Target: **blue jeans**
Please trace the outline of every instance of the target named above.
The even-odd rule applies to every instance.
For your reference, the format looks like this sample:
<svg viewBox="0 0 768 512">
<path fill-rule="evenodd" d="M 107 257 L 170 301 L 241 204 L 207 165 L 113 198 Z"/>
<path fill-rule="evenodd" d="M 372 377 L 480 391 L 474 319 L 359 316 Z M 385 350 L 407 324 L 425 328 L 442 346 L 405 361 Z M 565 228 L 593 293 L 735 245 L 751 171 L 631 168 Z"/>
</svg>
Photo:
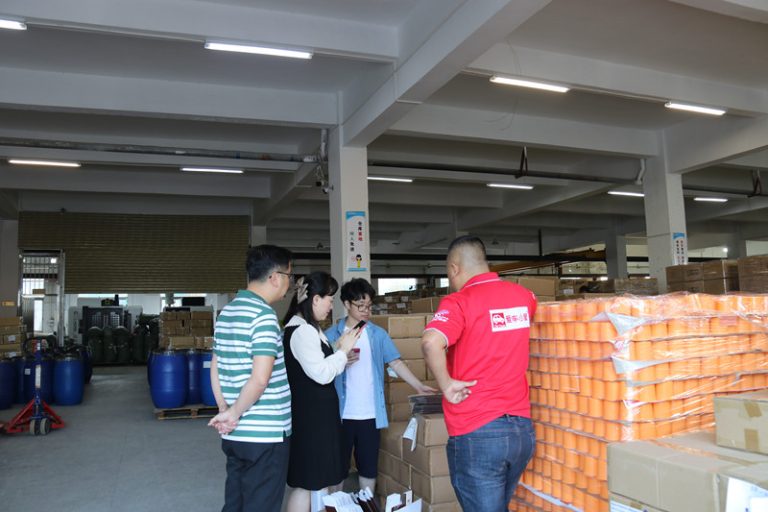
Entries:
<svg viewBox="0 0 768 512">
<path fill-rule="evenodd" d="M 520 477 L 533 455 L 535 446 L 535 434 L 531 419 L 514 416 L 505 415 L 471 432 L 463 435 L 449 437 L 447 452 L 452 484 L 462 509 L 466 512 L 502 512 L 508 510 L 508 504 L 514 493 Z"/>
</svg>

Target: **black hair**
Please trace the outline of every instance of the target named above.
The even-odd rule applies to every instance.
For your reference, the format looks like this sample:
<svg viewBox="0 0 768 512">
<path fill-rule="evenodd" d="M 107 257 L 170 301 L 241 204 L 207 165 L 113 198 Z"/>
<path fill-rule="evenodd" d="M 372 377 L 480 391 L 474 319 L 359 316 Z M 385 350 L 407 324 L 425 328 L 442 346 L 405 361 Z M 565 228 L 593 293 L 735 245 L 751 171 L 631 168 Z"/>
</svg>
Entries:
<svg viewBox="0 0 768 512">
<path fill-rule="evenodd" d="M 278 246 L 265 244 L 249 248 L 246 260 L 246 270 L 249 283 L 255 281 L 265 281 L 270 274 L 276 270 L 288 270 L 292 260 L 292 253 L 287 249 Z"/>
<path fill-rule="evenodd" d="M 343 302 L 347 301 L 362 300 L 367 295 L 372 299 L 376 296 L 376 291 L 368 281 L 362 278 L 355 278 L 343 284 L 341 288 L 340 297 Z"/>
<path fill-rule="evenodd" d="M 485 246 L 481 239 L 474 235 L 464 235 L 456 238 L 451 242 L 448 248 L 449 255 L 453 250 L 463 246 L 471 246 L 475 249 L 481 252 L 483 259 L 487 259 L 487 255 Z"/>
<path fill-rule="evenodd" d="M 288 310 L 283 320 L 283 324 L 287 324 L 293 316 L 299 314 L 308 323 L 319 329 L 318 321 L 314 318 L 313 309 L 313 297 L 316 296 L 324 297 L 335 294 L 338 289 L 338 283 L 331 275 L 326 272 L 320 271 L 315 271 L 303 277 L 304 282 L 307 286 L 307 298 L 298 304 L 296 293 L 291 300 Z"/>
</svg>

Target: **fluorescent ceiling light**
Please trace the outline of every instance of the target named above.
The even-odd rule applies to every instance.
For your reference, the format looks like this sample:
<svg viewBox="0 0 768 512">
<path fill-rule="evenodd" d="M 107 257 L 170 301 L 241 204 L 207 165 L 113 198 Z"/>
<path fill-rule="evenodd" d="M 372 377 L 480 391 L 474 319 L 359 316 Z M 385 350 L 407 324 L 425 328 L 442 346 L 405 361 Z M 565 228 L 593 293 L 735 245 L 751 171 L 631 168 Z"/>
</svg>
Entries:
<svg viewBox="0 0 768 512">
<path fill-rule="evenodd" d="M 0 29 L 21 30 L 26 30 L 27 28 L 26 24 L 20 21 L 7 19 L 0 19 Z"/>
<path fill-rule="evenodd" d="M 729 200 L 727 198 L 713 197 L 694 197 L 694 201 L 702 202 L 706 202 L 723 203 L 727 202 Z"/>
<path fill-rule="evenodd" d="M 274 48 L 230 43 L 206 42 L 205 47 L 206 49 L 235 52 L 255 54 L 283 57 L 301 59 L 312 59 L 313 53 L 308 51 L 304 51 Z"/>
<path fill-rule="evenodd" d="M 76 162 L 51 161 L 43 160 L 19 159 L 9 159 L 8 162 L 12 164 L 19 165 L 47 166 L 50 167 L 63 167 L 76 168 L 81 166 L 81 164 Z"/>
<path fill-rule="evenodd" d="M 670 101 L 665 104 L 667 108 L 687 111 L 718 116 L 723 116 L 727 110 L 708 107 L 686 104 Z"/>
<path fill-rule="evenodd" d="M 488 183 L 487 186 L 493 188 L 519 189 L 520 190 L 531 190 L 535 187 L 528 185 L 509 184 L 499 183 Z"/>
<path fill-rule="evenodd" d="M 182 167 L 181 169 L 182 171 L 191 172 L 217 173 L 232 174 L 242 174 L 244 170 L 240 169 L 235 169 L 215 168 L 193 167 Z"/>
<path fill-rule="evenodd" d="M 383 177 L 375 176 L 370 176 L 366 179 L 373 181 L 382 181 L 393 182 L 408 183 L 412 183 L 414 179 L 408 178 Z"/>
<path fill-rule="evenodd" d="M 564 86 L 533 81 L 497 76 L 492 76 L 490 79 L 491 82 L 500 84 L 517 86 L 562 93 L 569 91 L 569 88 Z"/>
<path fill-rule="evenodd" d="M 643 193 L 634 192 L 616 191 L 609 191 L 608 194 L 611 195 L 621 196 L 638 197 L 644 197 Z"/>
</svg>

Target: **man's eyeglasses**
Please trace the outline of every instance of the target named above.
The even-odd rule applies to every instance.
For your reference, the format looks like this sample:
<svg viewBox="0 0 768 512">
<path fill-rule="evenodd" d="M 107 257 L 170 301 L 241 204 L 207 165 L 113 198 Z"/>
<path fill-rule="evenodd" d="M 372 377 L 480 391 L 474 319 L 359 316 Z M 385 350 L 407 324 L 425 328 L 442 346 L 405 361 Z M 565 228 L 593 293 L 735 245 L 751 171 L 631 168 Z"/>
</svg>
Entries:
<svg viewBox="0 0 768 512">
<path fill-rule="evenodd" d="M 372 307 L 372 303 L 360 303 L 350 302 L 351 305 L 355 306 L 356 309 L 361 312 L 368 311 L 370 311 Z"/>
<path fill-rule="evenodd" d="M 295 280 L 295 275 L 289 272 L 275 271 L 276 273 L 284 275 L 288 277 L 290 283 L 293 284 L 294 284 Z"/>
</svg>

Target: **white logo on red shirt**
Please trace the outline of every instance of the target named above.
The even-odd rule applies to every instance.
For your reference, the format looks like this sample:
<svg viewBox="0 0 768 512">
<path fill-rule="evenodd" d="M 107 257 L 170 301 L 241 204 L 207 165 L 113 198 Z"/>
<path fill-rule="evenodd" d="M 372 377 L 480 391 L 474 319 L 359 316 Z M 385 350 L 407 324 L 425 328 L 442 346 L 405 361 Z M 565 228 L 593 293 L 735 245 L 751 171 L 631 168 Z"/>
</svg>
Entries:
<svg viewBox="0 0 768 512">
<path fill-rule="evenodd" d="M 492 332 L 506 331 L 526 328 L 530 326 L 530 321 L 527 307 L 517 307 L 513 308 L 493 310 L 489 310 Z"/>
<path fill-rule="evenodd" d="M 439 310 L 434 314 L 433 319 L 433 320 L 443 322 L 448 322 L 448 318 L 449 312 L 448 310 Z"/>
</svg>

